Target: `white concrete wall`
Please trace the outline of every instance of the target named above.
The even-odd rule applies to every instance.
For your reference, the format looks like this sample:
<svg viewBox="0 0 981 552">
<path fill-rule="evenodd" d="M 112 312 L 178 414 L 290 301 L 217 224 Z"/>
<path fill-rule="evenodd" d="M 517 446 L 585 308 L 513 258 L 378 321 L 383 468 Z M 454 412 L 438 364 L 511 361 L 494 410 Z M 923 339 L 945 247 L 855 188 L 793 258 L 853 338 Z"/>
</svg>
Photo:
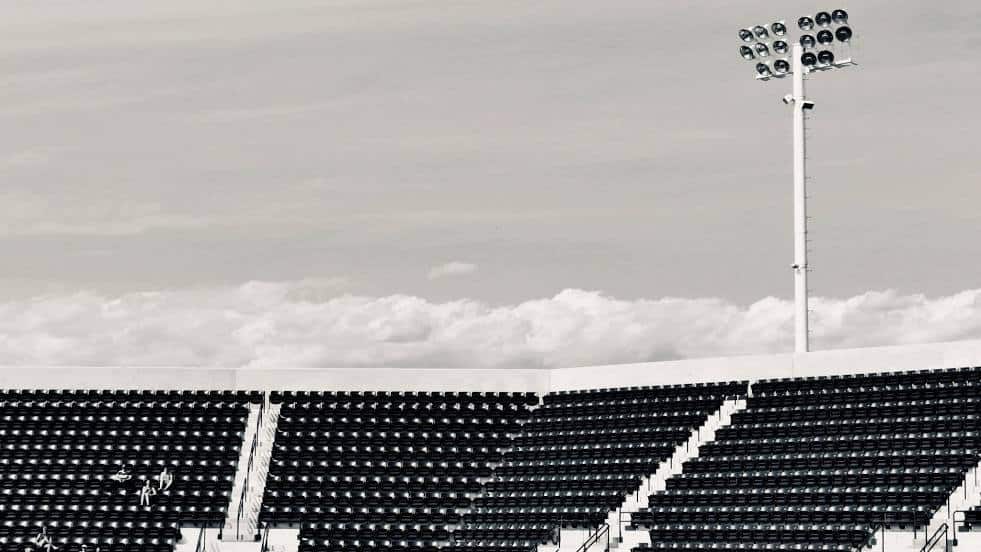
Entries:
<svg viewBox="0 0 981 552">
<path fill-rule="evenodd" d="M 550 387 L 553 391 L 591 388 L 618 387 L 741 380 L 754 381 L 764 379 L 911 370 L 981 366 L 981 340 L 948 343 L 821 351 L 804 354 L 788 354 L 718 358 L 560 369 L 552 370 Z"/>
<path fill-rule="evenodd" d="M 571 368 L 550 370 L 331 368 L 320 369 L 268 368 L 69 367 L 23 366 L 0 367 L 0 388 L 51 388 L 74 389 L 96 388 L 151 389 L 336 390 L 425 391 L 530 391 L 542 393 L 546 391 L 615 387 L 761 379 L 908 370 L 981 366 L 981 340 L 948 343 L 813 352 L 805 355 L 786 354 L 762 356 L 748 356 Z"/>
<path fill-rule="evenodd" d="M 292 390 L 463 391 L 529 391 L 543 393 L 549 391 L 549 370 L 389 369 L 302 369 L 280 368 L 260 369 L 161 367 L 72 367 L 16 366 L 0 368 L 0 389 L 145 389 Z"/>
</svg>

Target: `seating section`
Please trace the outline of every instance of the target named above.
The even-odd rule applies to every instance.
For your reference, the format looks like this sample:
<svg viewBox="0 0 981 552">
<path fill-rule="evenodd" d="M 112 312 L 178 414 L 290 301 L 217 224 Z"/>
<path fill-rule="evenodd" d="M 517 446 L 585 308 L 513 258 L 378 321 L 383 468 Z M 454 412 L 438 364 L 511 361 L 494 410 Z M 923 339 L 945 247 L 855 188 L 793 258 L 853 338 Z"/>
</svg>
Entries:
<svg viewBox="0 0 981 552">
<path fill-rule="evenodd" d="M 748 393 L 747 382 L 556 392 L 540 398 L 532 393 L 272 392 L 270 400 L 281 406 L 259 521 L 268 526 L 299 526 L 301 552 L 343 552 L 372 549 L 396 552 L 528 552 L 557 538 L 560 527 L 597 528 L 728 399 L 747 397 L 746 405 L 660 490 L 649 497 L 649 507 L 631 515 L 632 527 L 650 532 L 648 552 L 675 551 L 813 550 L 849 552 L 868 544 L 878 525 L 922 529 L 981 459 L 981 368 L 961 369 L 761 381 Z M 260 392 L 108 391 L 0 390 L 0 552 L 41 551 L 47 538 L 58 552 L 130 550 L 172 552 L 182 526 L 223 527 L 251 404 L 265 400 Z M 161 487 L 156 477 L 165 469 L 175 478 L 143 503 L 140 489 Z M 981 522 L 981 506 L 964 514 L 966 527 Z"/>
<path fill-rule="evenodd" d="M 649 508 L 632 516 L 633 526 L 650 529 L 652 550 L 849 550 L 868 542 L 876 525 L 911 527 L 925 525 L 977 462 L 981 436 L 981 369 L 951 370 L 774 380 L 755 384 L 746 409 L 734 415 L 730 426 L 718 430 L 715 441 L 702 446 L 698 457 L 685 462 L 683 473 L 667 481 L 667 489 L 650 496 Z"/>
<path fill-rule="evenodd" d="M 729 397 L 744 395 L 748 385 L 744 382 L 550 393 L 514 441 L 514 445 L 484 488 L 485 493 L 474 501 L 473 510 L 465 516 L 446 552 L 525 552 L 556 538 L 559 527 L 595 528 L 604 523 L 610 513 L 622 504 L 627 494 L 637 491 L 644 477 L 651 475 Z"/>
<path fill-rule="evenodd" d="M 271 401 L 282 405 L 260 520 L 271 525 L 300 524 L 300 552 L 327 552 L 372 549 L 425 552 L 437 550 L 437 544 L 450 538 L 447 526 L 459 523 L 459 510 L 471 507 L 471 496 L 481 491 L 481 478 L 487 478 L 523 422 L 540 399 L 533 393 L 484 393 L 290 392 L 272 394 Z"/>
<path fill-rule="evenodd" d="M 41 533 L 61 552 L 87 550 L 138 550 L 146 552 L 172 551 L 181 526 L 220 526 L 224 520 L 248 413 L 247 403 L 261 401 L 261 394 L 240 392 L 72 391 L 0 390 L 0 552 L 48 549 L 33 540 Z M 157 477 L 165 467 L 174 478 L 171 485 L 150 498 L 149 506 L 141 505 L 140 491 L 148 479 L 158 489 Z M 110 479 L 124 466 L 130 479 L 121 481 Z"/>
</svg>

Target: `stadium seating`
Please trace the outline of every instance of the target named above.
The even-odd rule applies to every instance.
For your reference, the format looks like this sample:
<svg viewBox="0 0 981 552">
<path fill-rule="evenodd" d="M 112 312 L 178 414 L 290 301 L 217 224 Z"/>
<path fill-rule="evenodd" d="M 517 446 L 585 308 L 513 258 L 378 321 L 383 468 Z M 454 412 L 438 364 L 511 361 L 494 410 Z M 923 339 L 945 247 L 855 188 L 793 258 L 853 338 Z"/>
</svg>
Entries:
<svg viewBox="0 0 981 552">
<path fill-rule="evenodd" d="M 260 519 L 270 525 L 300 524 L 300 551 L 328 552 L 372 549 L 421 552 L 436 550 L 436 543 L 449 539 L 448 526 L 459 522 L 458 510 L 471 506 L 471 494 L 480 491 L 480 478 L 488 477 L 531 410 L 540 401 L 534 393 L 482 393 L 293 392 L 272 394 L 271 401 L 282 406 Z"/>
<path fill-rule="evenodd" d="M 627 494 L 636 491 L 645 477 L 650 475 L 728 398 L 745 394 L 747 386 L 744 382 L 562 392 L 545 395 L 542 406 L 514 439 L 514 448 L 505 454 L 504 461 L 484 487 L 485 493 L 475 500 L 473 511 L 465 515 L 446 552 L 473 552 L 528 551 L 540 544 L 557 540 L 559 527 L 595 528 L 604 523 L 610 513 L 622 504 Z"/>
<path fill-rule="evenodd" d="M 666 490 L 651 495 L 648 508 L 632 515 L 632 525 L 650 530 L 652 550 L 759 550 L 763 549 L 848 550 L 868 542 L 875 526 L 922 527 L 962 482 L 967 471 L 978 463 L 981 440 L 981 369 L 952 370 L 773 380 L 756 383 L 745 410 L 734 414 L 731 425 L 718 431 L 714 441 L 703 446 L 698 457 L 685 462 L 683 474 L 667 480 Z"/>
<path fill-rule="evenodd" d="M 99 546 L 104 550 L 170 551 L 179 535 L 178 526 L 220 526 L 224 520 L 248 412 L 247 403 L 261 401 L 261 394 L 240 392 L 76 391 L 0 390 L 0 552 L 23 552 L 42 528 L 60 552 L 74 552 Z M 175 476 L 172 486 L 152 498 L 149 508 L 140 505 L 139 491 L 146 480 L 153 480 L 165 466 Z M 133 478 L 120 483 L 109 479 L 124 465 Z"/>
</svg>

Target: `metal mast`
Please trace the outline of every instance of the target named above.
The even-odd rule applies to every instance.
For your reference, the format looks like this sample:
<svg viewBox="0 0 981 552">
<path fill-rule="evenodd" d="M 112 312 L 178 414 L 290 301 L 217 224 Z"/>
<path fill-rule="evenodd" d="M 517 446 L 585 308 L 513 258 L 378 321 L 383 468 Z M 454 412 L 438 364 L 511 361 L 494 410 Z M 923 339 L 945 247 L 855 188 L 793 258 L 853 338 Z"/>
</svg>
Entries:
<svg viewBox="0 0 981 552">
<path fill-rule="evenodd" d="M 806 152 L 805 121 L 805 110 L 813 108 L 813 104 L 807 102 L 805 94 L 805 71 L 801 58 L 804 49 L 799 43 L 793 45 L 792 61 L 793 65 L 793 147 L 794 189 L 794 263 L 793 267 L 795 284 L 795 353 L 805 353 L 809 351 L 809 318 L 807 243 Z"/>
<path fill-rule="evenodd" d="M 762 81 L 792 77 L 792 93 L 784 97 L 784 102 L 793 108 L 794 248 L 794 289 L 795 353 L 807 353 L 810 349 L 809 337 L 808 238 L 805 113 L 813 109 L 814 103 L 806 98 L 805 79 L 809 73 L 849 67 L 855 64 L 848 55 L 853 35 L 847 12 L 839 9 L 832 12 L 822 11 L 813 16 L 803 16 L 798 19 L 797 26 L 800 32 L 794 40 L 790 35 L 791 31 L 782 19 L 769 25 L 757 25 L 741 29 L 738 34 L 742 44 L 738 51 L 742 58 L 755 64 L 756 78 Z M 767 62 L 771 55 L 776 58 L 772 63 Z M 846 55 L 838 57 L 835 52 Z"/>
</svg>

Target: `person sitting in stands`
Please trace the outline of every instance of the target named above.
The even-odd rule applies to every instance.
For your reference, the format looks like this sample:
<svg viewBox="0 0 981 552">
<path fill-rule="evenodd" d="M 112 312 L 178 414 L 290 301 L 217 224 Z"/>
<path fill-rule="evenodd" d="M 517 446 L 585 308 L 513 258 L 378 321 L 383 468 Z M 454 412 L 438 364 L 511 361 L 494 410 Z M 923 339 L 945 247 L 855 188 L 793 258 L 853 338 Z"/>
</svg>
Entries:
<svg viewBox="0 0 981 552">
<path fill-rule="evenodd" d="M 158 490 L 162 492 L 168 489 L 172 486 L 174 479 L 174 475 L 168 471 L 165 466 L 157 478 L 158 482 Z"/>
<path fill-rule="evenodd" d="M 150 497 L 157 494 L 157 492 L 151 485 L 150 480 L 146 480 L 144 487 L 140 491 L 140 506 L 150 507 Z"/>
<path fill-rule="evenodd" d="M 119 483 L 124 483 L 130 480 L 132 476 L 128 471 L 125 465 L 122 465 L 118 471 L 114 475 L 110 476 L 110 479 Z"/>
<path fill-rule="evenodd" d="M 51 552 L 57 548 L 50 537 L 46 532 L 46 527 L 42 526 L 42 530 L 37 534 L 33 540 L 34 544 L 39 548 L 43 549 L 47 552 Z"/>
</svg>

